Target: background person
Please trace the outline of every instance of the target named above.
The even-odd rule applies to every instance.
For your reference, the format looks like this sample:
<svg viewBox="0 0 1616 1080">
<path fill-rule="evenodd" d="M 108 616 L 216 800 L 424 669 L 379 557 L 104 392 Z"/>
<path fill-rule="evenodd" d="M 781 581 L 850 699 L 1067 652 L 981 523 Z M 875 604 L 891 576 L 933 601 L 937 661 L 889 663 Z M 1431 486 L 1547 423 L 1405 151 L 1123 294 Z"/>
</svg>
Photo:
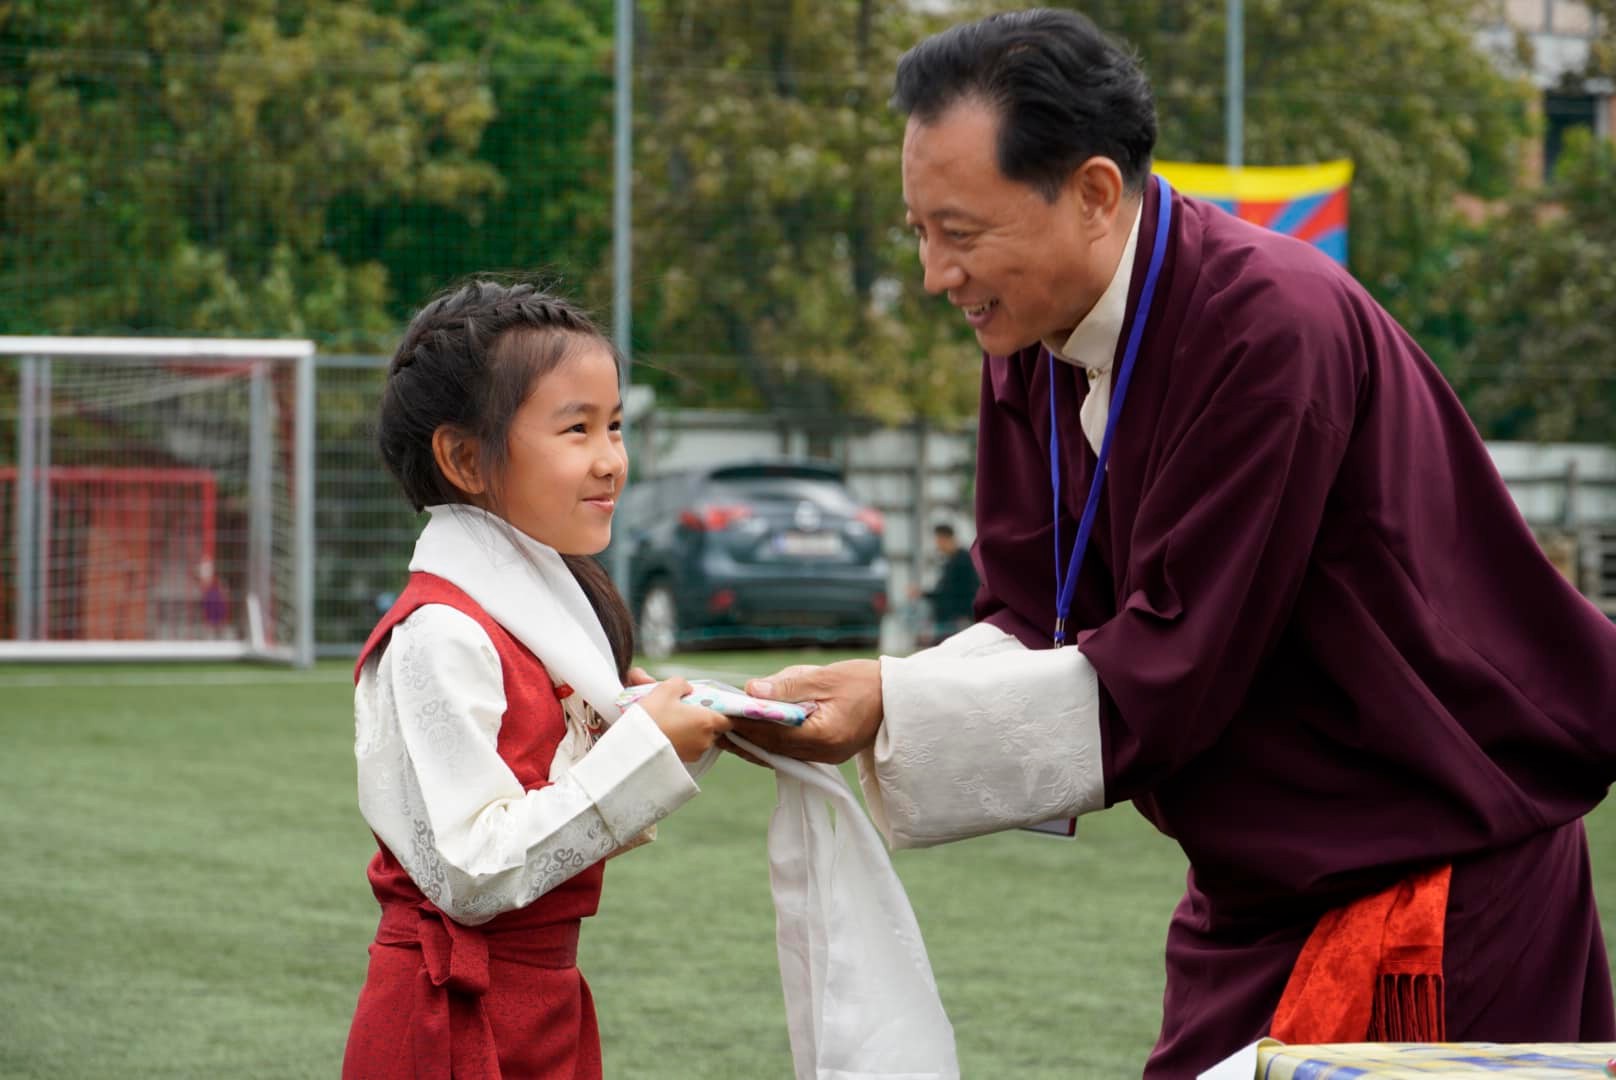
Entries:
<svg viewBox="0 0 1616 1080">
<path fill-rule="evenodd" d="M 922 591 L 916 586 L 912 596 L 925 600 L 931 612 L 930 640 L 934 641 L 962 629 L 971 622 L 974 599 L 979 586 L 979 580 L 969 551 L 960 545 L 953 527 L 945 522 L 934 526 L 934 542 L 941 564 L 936 582 L 930 590 Z"/>
</svg>

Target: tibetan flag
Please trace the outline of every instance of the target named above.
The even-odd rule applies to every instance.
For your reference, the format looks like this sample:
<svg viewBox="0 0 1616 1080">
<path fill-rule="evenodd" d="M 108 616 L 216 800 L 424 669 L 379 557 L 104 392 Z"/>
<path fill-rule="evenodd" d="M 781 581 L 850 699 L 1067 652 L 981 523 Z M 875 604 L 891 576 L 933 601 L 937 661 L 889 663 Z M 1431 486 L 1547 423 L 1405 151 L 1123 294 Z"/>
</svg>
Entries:
<svg viewBox="0 0 1616 1080">
<path fill-rule="evenodd" d="M 1215 204 L 1241 218 L 1311 243 L 1344 265 L 1347 255 L 1348 186 L 1354 169 L 1351 160 L 1341 160 L 1314 165 L 1281 167 L 1250 166 L 1234 169 L 1219 165 L 1156 161 L 1153 168 L 1181 192 Z"/>
</svg>

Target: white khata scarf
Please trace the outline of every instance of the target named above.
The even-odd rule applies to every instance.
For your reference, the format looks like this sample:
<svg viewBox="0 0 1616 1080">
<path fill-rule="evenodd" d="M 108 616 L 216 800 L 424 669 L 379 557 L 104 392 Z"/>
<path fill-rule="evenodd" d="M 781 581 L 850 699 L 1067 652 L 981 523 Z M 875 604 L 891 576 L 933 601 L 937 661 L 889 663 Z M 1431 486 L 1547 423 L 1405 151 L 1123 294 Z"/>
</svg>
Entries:
<svg viewBox="0 0 1616 1080">
<path fill-rule="evenodd" d="M 768 754 L 733 734 L 729 739 L 776 770 L 778 801 L 767 832 L 771 883 L 777 918 L 777 946 L 796 1080 L 952 1080 L 959 1076 L 952 1028 L 942 1007 L 917 922 L 880 839 L 836 768 Z M 621 714 L 615 701 L 622 688 L 605 634 L 580 586 L 558 553 L 488 513 L 468 506 L 430 506 L 431 518 L 417 542 L 409 570 L 434 574 L 458 586 L 539 659 L 555 682 L 568 684 L 610 724 Z M 718 756 L 716 750 L 688 768 L 698 778 Z"/>
</svg>

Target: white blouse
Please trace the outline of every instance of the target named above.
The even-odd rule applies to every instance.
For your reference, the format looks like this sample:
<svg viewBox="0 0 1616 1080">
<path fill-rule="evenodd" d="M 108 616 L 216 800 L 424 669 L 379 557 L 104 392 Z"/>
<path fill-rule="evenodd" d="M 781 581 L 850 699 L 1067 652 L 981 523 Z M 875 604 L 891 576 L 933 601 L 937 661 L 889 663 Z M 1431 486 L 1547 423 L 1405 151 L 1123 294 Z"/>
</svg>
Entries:
<svg viewBox="0 0 1616 1080">
<path fill-rule="evenodd" d="M 576 693 L 563 702 L 569 728 L 548 786 L 526 792 L 496 749 L 505 703 L 501 662 L 491 640 L 473 618 L 447 605 L 423 605 L 395 627 L 384 650 L 368 659 L 357 682 L 355 705 L 359 805 L 366 821 L 432 903 L 461 923 L 474 926 L 529 903 L 591 865 L 641 840 L 648 829 L 699 791 L 668 739 L 641 706 L 631 707 L 597 739 L 588 726 L 599 721 Z"/>
</svg>

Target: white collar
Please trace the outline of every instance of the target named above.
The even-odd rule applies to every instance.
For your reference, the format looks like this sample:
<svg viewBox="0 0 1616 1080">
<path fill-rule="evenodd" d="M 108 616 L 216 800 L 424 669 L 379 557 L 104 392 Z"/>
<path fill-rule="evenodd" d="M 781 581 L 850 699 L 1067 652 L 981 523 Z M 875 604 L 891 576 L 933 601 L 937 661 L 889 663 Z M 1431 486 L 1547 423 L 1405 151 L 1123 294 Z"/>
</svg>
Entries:
<svg viewBox="0 0 1616 1080">
<path fill-rule="evenodd" d="M 409 570 L 437 575 L 458 587 L 539 659 L 555 682 L 568 684 L 609 723 L 621 715 L 616 699 L 622 687 L 606 635 L 579 583 L 556 550 L 530 537 L 497 516 L 468 505 L 446 504 L 427 507 L 431 516 L 416 543 Z"/>
<path fill-rule="evenodd" d="M 1110 370 L 1127 314 L 1127 301 L 1142 218 L 1143 200 L 1139 199 L 1137 204 L 1131 229 L 1117 267 L 1107 288 L 1091 310 L 1079 323 L 1063 344 L 1057 348 L 1044 343 L 1053 356 L 1067 363 L 1082 367 L 1095 374 Z"/>
</svg>

